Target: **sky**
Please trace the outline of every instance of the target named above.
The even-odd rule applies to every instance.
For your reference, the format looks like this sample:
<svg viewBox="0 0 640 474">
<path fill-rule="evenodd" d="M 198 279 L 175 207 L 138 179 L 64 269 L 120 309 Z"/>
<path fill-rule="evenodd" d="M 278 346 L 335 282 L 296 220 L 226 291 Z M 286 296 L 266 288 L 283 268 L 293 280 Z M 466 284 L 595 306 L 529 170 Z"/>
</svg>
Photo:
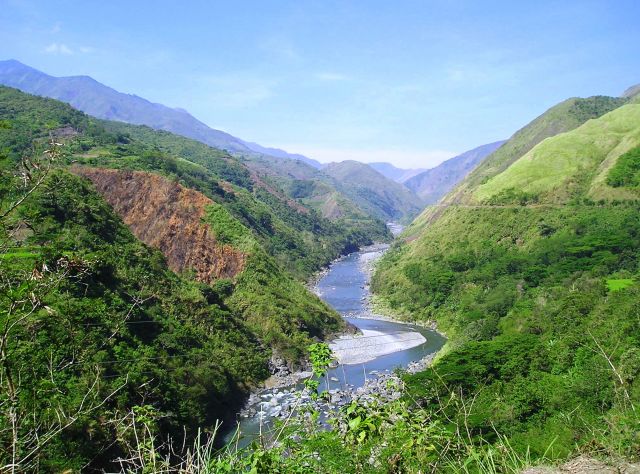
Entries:
<svg viewBox="0 0 640 474">
<path fill-rule="evenodd" d="M 170 106 L 184 108 L 208 125 L 247 140 L 304 154 L 323 162 L 353 159 L 366 162 L 387 161 L 402 167 L 431 167 L 454 155 L 483 144 L 504 139 L 556 103 L 573 96 L 619 95 L 629 86 L 640 83 L 640 1 L 493 1 L 435 0 L 289 1 L 267 0 L 245 1 L 108 1 L 0 0 L 0 59 L 15 59 L 54 76 L 88 75 L 113 88 Z"/>
</svg>

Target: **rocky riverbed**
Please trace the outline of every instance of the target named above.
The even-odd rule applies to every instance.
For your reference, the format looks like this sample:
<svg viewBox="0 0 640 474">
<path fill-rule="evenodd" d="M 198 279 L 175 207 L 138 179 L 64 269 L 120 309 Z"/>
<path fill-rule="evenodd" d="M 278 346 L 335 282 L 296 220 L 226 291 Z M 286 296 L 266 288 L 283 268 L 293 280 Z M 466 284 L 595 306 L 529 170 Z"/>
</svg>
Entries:
<svg viewBox="0 0 640 474">
<path fill-rule="evenodd" d="M 288 417 L 300 407 L 309 406 L 319 411 L 323 417 L 354 400 L 366 404 L 374 400 L 394 400 L 402 395 L 402 381 L 394 372 L 398 368 L 412 372 L 423 370 L 433 358 L 433 354 L 444 344 L 444 338 L 436 332 L 425 327 L 397 322 L 373 313 L 370 306 L 369 282 L 374 263 L 389 246 L 380 245 L 370 247 L 340 259 L 332 264 L 317 280 L 312 287 L 313 291 L 340 313 L 350 325 L 357 327 L 356 333 L 339 336 L 332 344 L 342 363 L 331 368 L 326 379 L 320 380 L 320 391 L 326 390 L 328 397 L 315 401 L 304 388 L 304 380 L 312 374 L 308 371 L 292 372 L 281 358 L 274 357 L 270 365 L 272 376 L 266 383 L 264 389 L 252 395 L 240 416 L 240 429 L 246 444 L 268 429 L 274 419 Z"/>
</svg>

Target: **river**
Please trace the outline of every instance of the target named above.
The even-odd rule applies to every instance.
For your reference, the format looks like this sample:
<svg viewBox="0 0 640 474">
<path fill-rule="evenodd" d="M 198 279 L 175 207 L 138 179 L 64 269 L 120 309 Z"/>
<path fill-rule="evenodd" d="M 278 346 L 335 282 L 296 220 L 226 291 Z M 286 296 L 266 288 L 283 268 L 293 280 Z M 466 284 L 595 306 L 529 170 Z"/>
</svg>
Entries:
<svg viewBox="0 0 640 474">
<path fill-rule="evenodd" d="M 332 343 L 332 348 L 343 362 L 328 372 L 329 387 L 322 381 L 321 390 L 326 388 L 330 390 L 361 387 L 369 379 L 420 360 L 440 349 L 446 340 L 435 331 L 424 327 L 381 319 L 372 314 L 369 303 L 369 281 L 372 264 L 389 246 L 377 245 L 350 254 L 334 262 L 313 288 L 315 293 L 338 312 L 345 320 L 358 328 L 362 334 L 342 338 Z M 260 395 L 260 402 L 256 406 L 257 413 L 243 416 L 239 423 L 241 437 L 240 446 L 246 445 L 271 425 L 274 418 L 281 414 L 283 408 L 293 402 L 297 386 L 263 391 Z"/>
</svg>

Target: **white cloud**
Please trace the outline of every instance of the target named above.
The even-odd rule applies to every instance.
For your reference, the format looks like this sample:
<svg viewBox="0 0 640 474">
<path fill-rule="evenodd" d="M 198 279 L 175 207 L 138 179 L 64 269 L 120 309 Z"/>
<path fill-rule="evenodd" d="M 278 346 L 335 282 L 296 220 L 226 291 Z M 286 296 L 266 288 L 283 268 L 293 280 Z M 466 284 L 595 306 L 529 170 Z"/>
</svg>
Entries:
<svg viewBox="0 0 640 474">
<path fill-rule="evenodd" d="M 373 150 L 344 148 L 327 148 L 293 144 L 289 145 L 277 146 L 293 153 L 299 153 L 324 163 L 352 160 L 368 163 L 375 162 L 388 162 L 402 168 L 431 168 L 452 157 L 457 156 L 456 152 L 444 150 L 413 150 L 391 149 L 377 149 Z"/>
<path fill-rule="evenodd" d="M 349 80 L 349 77 L 345 75 L 339 73 L 327 72 L 320 72 L 322 73 L 318 73 L 314 76 L 321 81 L 344 81 Z"/>
<path fill-rule="evenodd" d="M 56 34 L 62 31 L 62 26 L 61 22 L 57 21 L 52 27 L 50 31 L 51 34 Z"/>
<path fill-rule="evenodd" d="M 92 53 L 95 52 L 95 48 L 86 46 L 83 46 L 78 48 L 81 53 L 86 54 Z"/>
<path fill-rule="evenodd" d="M 56 43 L 54 42 L 45 47 L 44 52 L 49 54 L 53 54 L 72 55 L 73 53 L 72 49 L 63 43 Z"/>
</svg>

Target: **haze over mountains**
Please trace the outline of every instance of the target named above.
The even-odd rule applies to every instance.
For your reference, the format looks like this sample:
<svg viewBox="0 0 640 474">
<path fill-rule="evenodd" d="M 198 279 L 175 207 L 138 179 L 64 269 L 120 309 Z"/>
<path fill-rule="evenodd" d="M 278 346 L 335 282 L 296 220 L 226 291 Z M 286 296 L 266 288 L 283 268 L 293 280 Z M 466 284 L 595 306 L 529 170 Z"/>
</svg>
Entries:
<svg viewBox="0 0 640 474">
<path fill-rule="evenodd" d="M 405 169 L 399 168 L 390 163 L 384 162 L 375 162 L 367 164 L 371 167 L 388 178 L 400 183 L 403 183 L 412 177 L 421 173 L 426 170 L 426 168 L 410 169 Z"/>
<path fill-rule="evenodd" d="M 29 93 L 61 100 L 90 115 L 107 120 L 115 120 L 140 125 L 146 125 L 156 129 L 169 131 L 198 140 L 214 147 L 234 152 L 247 153 L 255 152 L 281 158 L 298 159 L 319 167 L 319 162 L 300 155 L 289 155 L 286 151 L 270 148 L 266 148 L 254 143 L 245 141 L 225 132 L 209 127 L 182 109 L 169 107 L 161 104 L 151 102 L 135 95 L 122 93 L 99 82 L 88 76 L 54 77 L 30 67 L 16 60 L 0 61 L 0 84 L 16 88 Z"/>
<path fill-rule="evenodd" d="M 450 159 L 431 169 L 427 170 L 408 179 L 404 182 L 405 186 L 416 193 L 427 204 L 431 204 L 436 202 L 449 191 L 472 170 L 485 158 L 499 148 L 506 141 L 499 141 L 492 143 L 480 146 Z"/>
<path fill-rule="evenodd" d="M 305 156 L 243 140 L 227 133 L 209 127 L 192 116 L 187 111 L 151 102 L 135 95 L 121 93 L 87 76 L 57 77 L 51 76 L 14 60 L 0 61 L 0 84 L 16 88 L 29 93 L 61 100 L 88 114 L 101 119 L 120 121 L 175 133 L 230 152 L 244 159 L 254 170 L 268 174 L 280 181 L 284 189 L 292 191 L 297 199 L 306 199 L 308 204 L 329 219 L 365 213 L 380 219 L 400 219 L 412 217 L 422 208 L 422 203 L 413 193 L 396 182 L 416 174 L 422 170 L 403 170 L 385 162 L 373 165 L 384 171 L 382 175 L 363 163 L 358 168 L 362 173 L 348 173 L 349 181 L 337 180 L 328 173 L 318 170 L 334 168 L 332 164 L 326 165 Z M 307 192 L 300 194 L 300 183 L 293 182 L 300 179 L 315 180 L 314 186 L 305 185 Z M 376 189 L 366 188 L 373 181 Z M 352 168 L 352 164 L 344 167 Z"/>
</svg>

